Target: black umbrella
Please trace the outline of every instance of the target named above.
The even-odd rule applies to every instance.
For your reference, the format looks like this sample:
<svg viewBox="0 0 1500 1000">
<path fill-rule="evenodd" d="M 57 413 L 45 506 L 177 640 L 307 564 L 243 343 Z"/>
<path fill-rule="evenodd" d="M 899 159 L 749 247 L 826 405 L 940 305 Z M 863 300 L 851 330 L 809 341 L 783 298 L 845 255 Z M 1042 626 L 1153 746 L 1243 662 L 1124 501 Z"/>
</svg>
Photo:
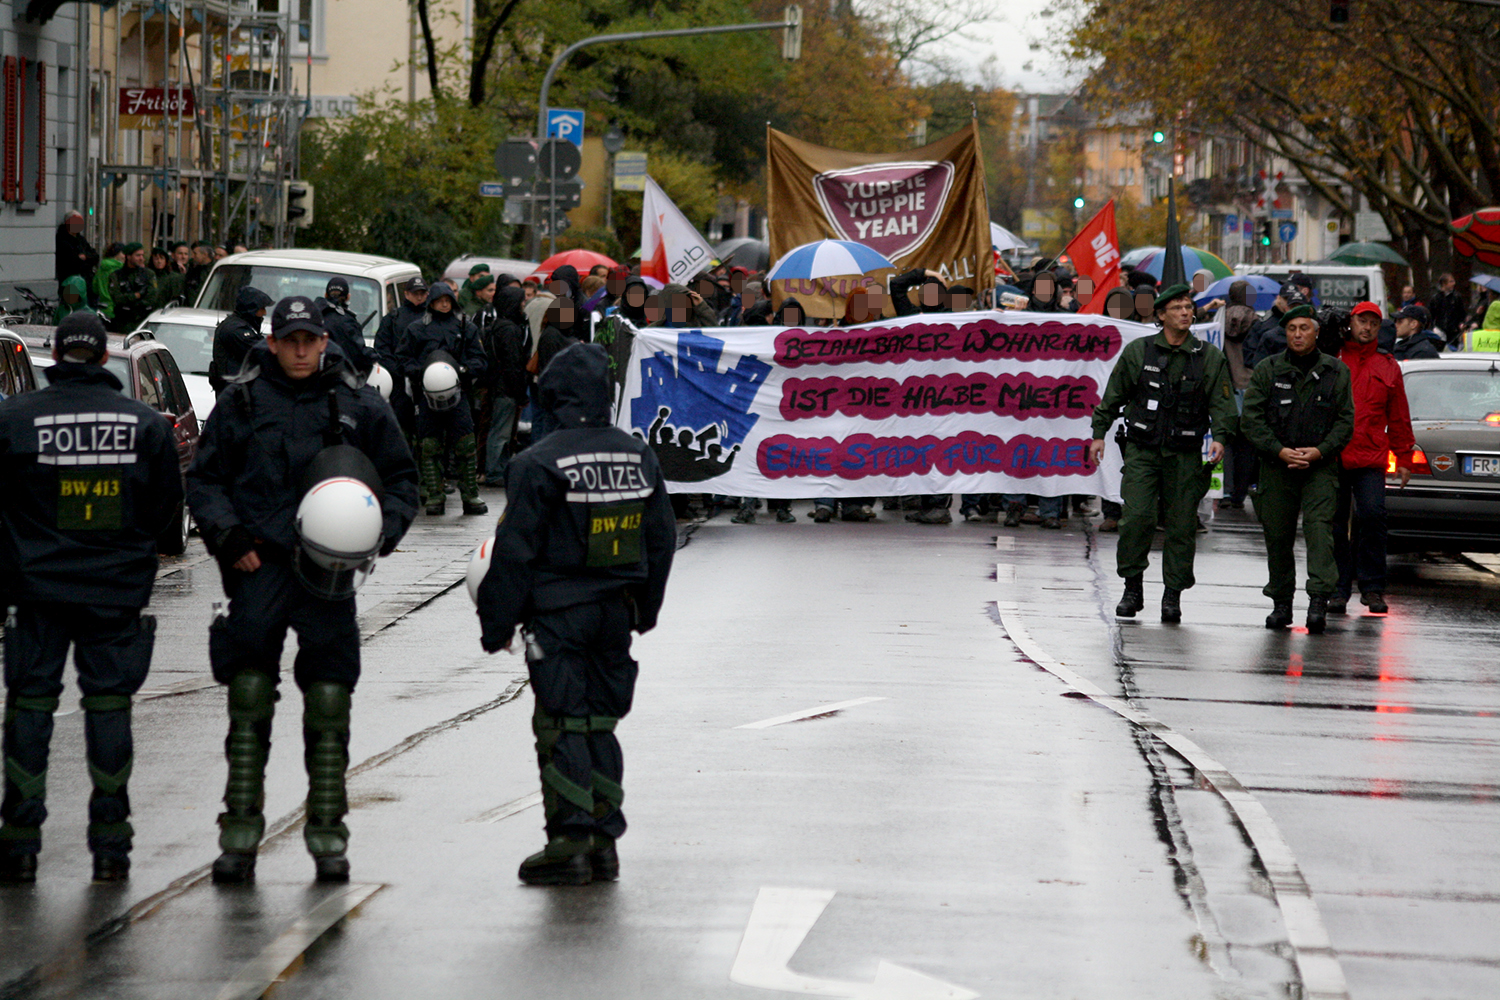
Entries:
<svg viewBox="0 0 1500 1000">
<path fill-rule="evenodd" d="M 768 242 L 748 237 L 740 237 L 723 241 L 715 247 L 715 256 L 726 266 L 739 266 L 751 271 L 766 271 L 769 266 L 769 247 Z"/>
</svg>

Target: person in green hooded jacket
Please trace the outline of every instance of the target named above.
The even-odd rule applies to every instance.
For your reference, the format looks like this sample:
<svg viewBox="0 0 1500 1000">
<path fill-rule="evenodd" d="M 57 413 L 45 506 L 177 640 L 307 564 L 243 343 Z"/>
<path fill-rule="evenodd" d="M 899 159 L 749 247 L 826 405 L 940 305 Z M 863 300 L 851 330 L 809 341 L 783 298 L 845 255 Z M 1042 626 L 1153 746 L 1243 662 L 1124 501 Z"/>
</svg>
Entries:
<svg viewBox="0 0 1500 1000">
<path fill-rule="evenodd" d="M 75 312 L 95 312 L 89 305 L 87 299 L 87 284 L 81 275 L 75 274 L 69 276 L 62 281 L 60 286 L 59 303 L 53 312 L 53 325 L 59 325 L 63 318 Z"/>
<path fill-rule="evenodd" d="M 113 320 L 114 306 L 110 288 L 110 277 L 125 265 L 124 243 L 114 242 L 108 245 L 93 279 L 93 297 L 96 303 L 96 310 L 107 322 Z"/>
</svg>

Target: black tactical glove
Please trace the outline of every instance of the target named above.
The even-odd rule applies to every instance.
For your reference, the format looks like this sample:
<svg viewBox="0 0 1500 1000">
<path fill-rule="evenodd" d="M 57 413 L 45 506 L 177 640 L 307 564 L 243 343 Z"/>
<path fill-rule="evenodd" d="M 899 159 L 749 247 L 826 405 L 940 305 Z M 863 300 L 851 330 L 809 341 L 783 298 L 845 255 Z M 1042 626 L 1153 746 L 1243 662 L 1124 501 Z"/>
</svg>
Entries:
<svg viewBox="0 0 1500 1000">
<path fill-rule="evenodd" d="M 239 524 L 218 533 L 214 541 L 214 553 L 222 568 L 228 569 L 255 548 L 255 539 L 247 529 Z"/>
</svg>

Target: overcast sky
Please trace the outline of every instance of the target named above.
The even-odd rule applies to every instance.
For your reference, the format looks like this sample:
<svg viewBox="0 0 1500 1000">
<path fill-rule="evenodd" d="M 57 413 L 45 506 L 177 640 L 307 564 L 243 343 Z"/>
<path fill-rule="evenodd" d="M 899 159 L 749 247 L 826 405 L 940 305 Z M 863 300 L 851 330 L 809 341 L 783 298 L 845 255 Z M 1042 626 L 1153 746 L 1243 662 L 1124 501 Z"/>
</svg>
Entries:
<svg viewBox="0 0 1500 1000">
<path fill-rule="evenodd" d="M 1049 52 L 1046 46 L 1033 50 L 1031 45 L 1042 40 L 1046 34 L 1058 28 L 1058 18 L 1043 18 L 1037 15 L 1043 3 L 1001 5 L 1000 21 L 971 28 L 954 46 L 966 63 L 973 67 L 977 78 L 980 66 L 993 54 L 1002 85 L 1010 89 L 1031 93 L 1064 93 L 1081 82 L 1077 75 L 1069 73 L 1064 63 Z"/>
</svg>

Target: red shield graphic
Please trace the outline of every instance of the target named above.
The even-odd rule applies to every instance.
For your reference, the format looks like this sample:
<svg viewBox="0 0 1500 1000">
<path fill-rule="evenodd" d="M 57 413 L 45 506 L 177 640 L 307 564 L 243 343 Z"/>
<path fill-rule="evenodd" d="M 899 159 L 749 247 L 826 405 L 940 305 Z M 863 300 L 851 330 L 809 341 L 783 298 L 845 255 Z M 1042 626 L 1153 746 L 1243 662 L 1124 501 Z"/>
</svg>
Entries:
<svg viewBox="0 0 1500 1000">
<path fill-rule="evenodd" d="M 923 244 L 931 235 L 944 210 L 953 185 L 954 169 L 951 161 L 874 164 L 818 174 L 813 179 L 814 190 L 826 217 L 839 237 L 869 246 L 894 261 Z"/>
</svg>

